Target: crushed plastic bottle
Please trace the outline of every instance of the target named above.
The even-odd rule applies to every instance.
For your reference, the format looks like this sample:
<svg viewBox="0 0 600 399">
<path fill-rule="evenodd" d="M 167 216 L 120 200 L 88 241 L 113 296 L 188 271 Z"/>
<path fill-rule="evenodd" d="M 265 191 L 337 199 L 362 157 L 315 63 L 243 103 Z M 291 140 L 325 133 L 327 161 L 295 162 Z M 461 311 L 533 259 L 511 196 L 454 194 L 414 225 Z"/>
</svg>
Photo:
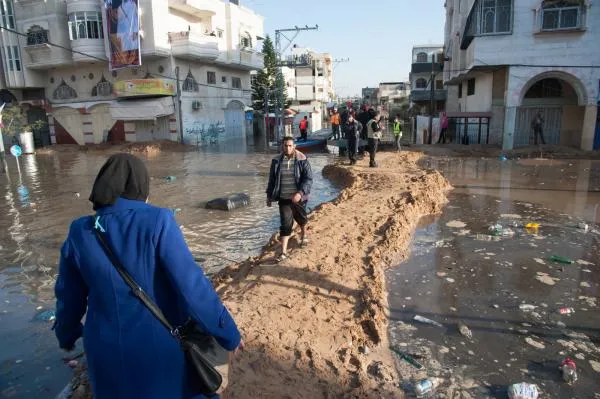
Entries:
<svg viewBox="0 0 600 399">
<path fill-rule="evenodd" d="M 576 363 L 570 358 L 565 358 L 561 364 L 559 368 L 561 371 L 563 380 L 570 385 L 576 382 L 578 378 L 577 369 Z"/>
<path fill-rule="evenodd" d="M 574 262 L 573 260 L 557 255 L 553 255 L 549 257 L 549 260 L 555 262 L 565 264 L 573 264 Z"/>
<path fill-rule="evenodd" d="M 172 182 L 176 180 L 176 176 L 170 175 L 163 178 L 168 182 Z"/>
<path fill-rule="evenodd" d="M 575 309 L 570 307 L 563 307 L 558 310 L 559 315 L 560 314 L 563 315 L 575 313 Z"/>
<path fill-rule="evenodd" d="M 440 327 L 444 327 L 443 325 L 435 321 L 424 317 L 419 315 L 415 315 L 413 319 L 416 321 L 426 324 L 434 325 L 435 326 Z"/>
<path fill-rule="evenodd" d="M 537 306 L 529 304 L 521 304 L 520 306 L 519 304 L 519 309 L 524 312 L 530 312 L 534 310 Z"/>
<path fill-rule="evenodd" d="M 461 335 L 470 340 L 472 339 L 472 332 L 464 323 L 460 322 L 458 324 L 458 328 Z"/>
<path fill-rule="evenodd" d="M 508 387 L 508 395 L 509 399 L 537 399 L 539 395 L 539 391 L 538 390 L 537 385 L 523 382 L 522 383 L 514 384 Z"/>
<path fill-rule="evenodd" d="M 429 378 L 421 380 L 415 384 L 415 391 L 417 398 L 422 398 L 426 395 L 431 393 L 435 391 L 443 381 L 441 378 L 433 377 L 434 378 Z"/>
<path fill-rule="evenodd" d="M 35 315 L 35 319 L 41 321 L 54 321 L 56 318 L 56 312 L 53 310 L 44 310 Z"/>
<path fill-rule="evenodd" d="M 578 222 L 578 228 L 585 231 L 586 232 L 588 231 L 589 227 L 589 225 L 584 222 L 580 222 L 579 224 Z"/>
</svg>

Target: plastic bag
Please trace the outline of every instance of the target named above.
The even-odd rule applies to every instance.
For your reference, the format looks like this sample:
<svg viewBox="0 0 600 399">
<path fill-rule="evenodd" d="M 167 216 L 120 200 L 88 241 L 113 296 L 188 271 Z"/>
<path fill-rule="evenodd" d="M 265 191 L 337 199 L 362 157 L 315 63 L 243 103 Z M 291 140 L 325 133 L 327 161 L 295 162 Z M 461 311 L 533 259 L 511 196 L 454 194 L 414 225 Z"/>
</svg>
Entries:
<svg viewBox="0 0 600 399">
<path fill-rule="evenodd" d="M 537 385 L 533 384 L 529 384 L 524 382 L 522 383 L 514 384 L 509 387 L 508 391 L 508 395 L 509 399 L 537 399 L 539 394 L 538 390 Z"/>
</svg>

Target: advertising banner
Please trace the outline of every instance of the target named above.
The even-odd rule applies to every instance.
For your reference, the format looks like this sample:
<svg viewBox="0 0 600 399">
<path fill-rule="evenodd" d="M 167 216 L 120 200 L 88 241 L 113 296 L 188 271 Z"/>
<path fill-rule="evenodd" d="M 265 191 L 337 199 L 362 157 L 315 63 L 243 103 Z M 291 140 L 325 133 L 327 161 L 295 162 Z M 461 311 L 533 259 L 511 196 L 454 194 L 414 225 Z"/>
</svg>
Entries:
<svg viewBox="0 0 600 399">
<path fill-rule="evenodd" d="M 175 83 L 173 80 L 165 79 L 134 79 L 130 80 L 126 80 L 116 81 L 114 85 L 114 91 L 117 97 L 127 97 L 150 96 L 159 96 L 157 95 L 171 96 L 175 95 L 176 91 Z"/>
<path fill-rule="evenodd" d="M 141 66 L 141 52 L 139 32 L 139 7 L 138 0 L 104 0 L 104 24 L 107 53 L 110 71 L 128 67 Z"/>
</svg>

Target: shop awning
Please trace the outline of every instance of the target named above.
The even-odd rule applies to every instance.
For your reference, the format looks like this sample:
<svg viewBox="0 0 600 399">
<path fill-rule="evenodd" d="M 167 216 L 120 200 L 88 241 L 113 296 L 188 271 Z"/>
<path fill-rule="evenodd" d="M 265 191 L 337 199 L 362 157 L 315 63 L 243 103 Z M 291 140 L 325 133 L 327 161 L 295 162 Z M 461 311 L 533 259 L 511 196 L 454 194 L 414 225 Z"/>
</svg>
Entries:
<svg viewBox="0 0 600 399">
<path fill-rule="evenodd" d="M 139 120 L 153 120 L 157 118 L 174 114 L 174 105 L 172 97 L 163 97 L 161 98 L 137 100 L 127 100 L 119 101 L 109 107 L 109 111 L 113 119 L 118 120 L 130 121 Z"/>
</svg>

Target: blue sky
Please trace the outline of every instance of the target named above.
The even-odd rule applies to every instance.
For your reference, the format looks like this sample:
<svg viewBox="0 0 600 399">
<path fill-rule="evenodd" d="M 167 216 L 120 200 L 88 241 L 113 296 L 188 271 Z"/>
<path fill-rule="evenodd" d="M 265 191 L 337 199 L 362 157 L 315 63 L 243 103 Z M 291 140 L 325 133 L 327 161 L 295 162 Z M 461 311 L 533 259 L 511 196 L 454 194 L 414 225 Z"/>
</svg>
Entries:
<svg viewBox="0 0 600 399">
<path fill-rule="evenodd" d="M 334 72 L 334 87 L 337 94 L 344 96 L 359 94 L 362 87 L 373 86 L 385 81 L 402 81 L 408 78 L 411 65 L 411 49 L 414 44 L 443 44 L 445 19 L 444 0 L 375 0 L 367 1 L 351 0 L 347 1 L 323 0 L 241 0 L 240 4 L 248 7 L 265 17 L 264 30 L 273 40 L 275 29 L 318 24 L 320 30 L 301 32 L 294 42 L 302 47 L 309 47 L 320 52 L 329 52 L 337 59 L 350 58 L 350 62 L 338 64 Z"/>
</svg>

